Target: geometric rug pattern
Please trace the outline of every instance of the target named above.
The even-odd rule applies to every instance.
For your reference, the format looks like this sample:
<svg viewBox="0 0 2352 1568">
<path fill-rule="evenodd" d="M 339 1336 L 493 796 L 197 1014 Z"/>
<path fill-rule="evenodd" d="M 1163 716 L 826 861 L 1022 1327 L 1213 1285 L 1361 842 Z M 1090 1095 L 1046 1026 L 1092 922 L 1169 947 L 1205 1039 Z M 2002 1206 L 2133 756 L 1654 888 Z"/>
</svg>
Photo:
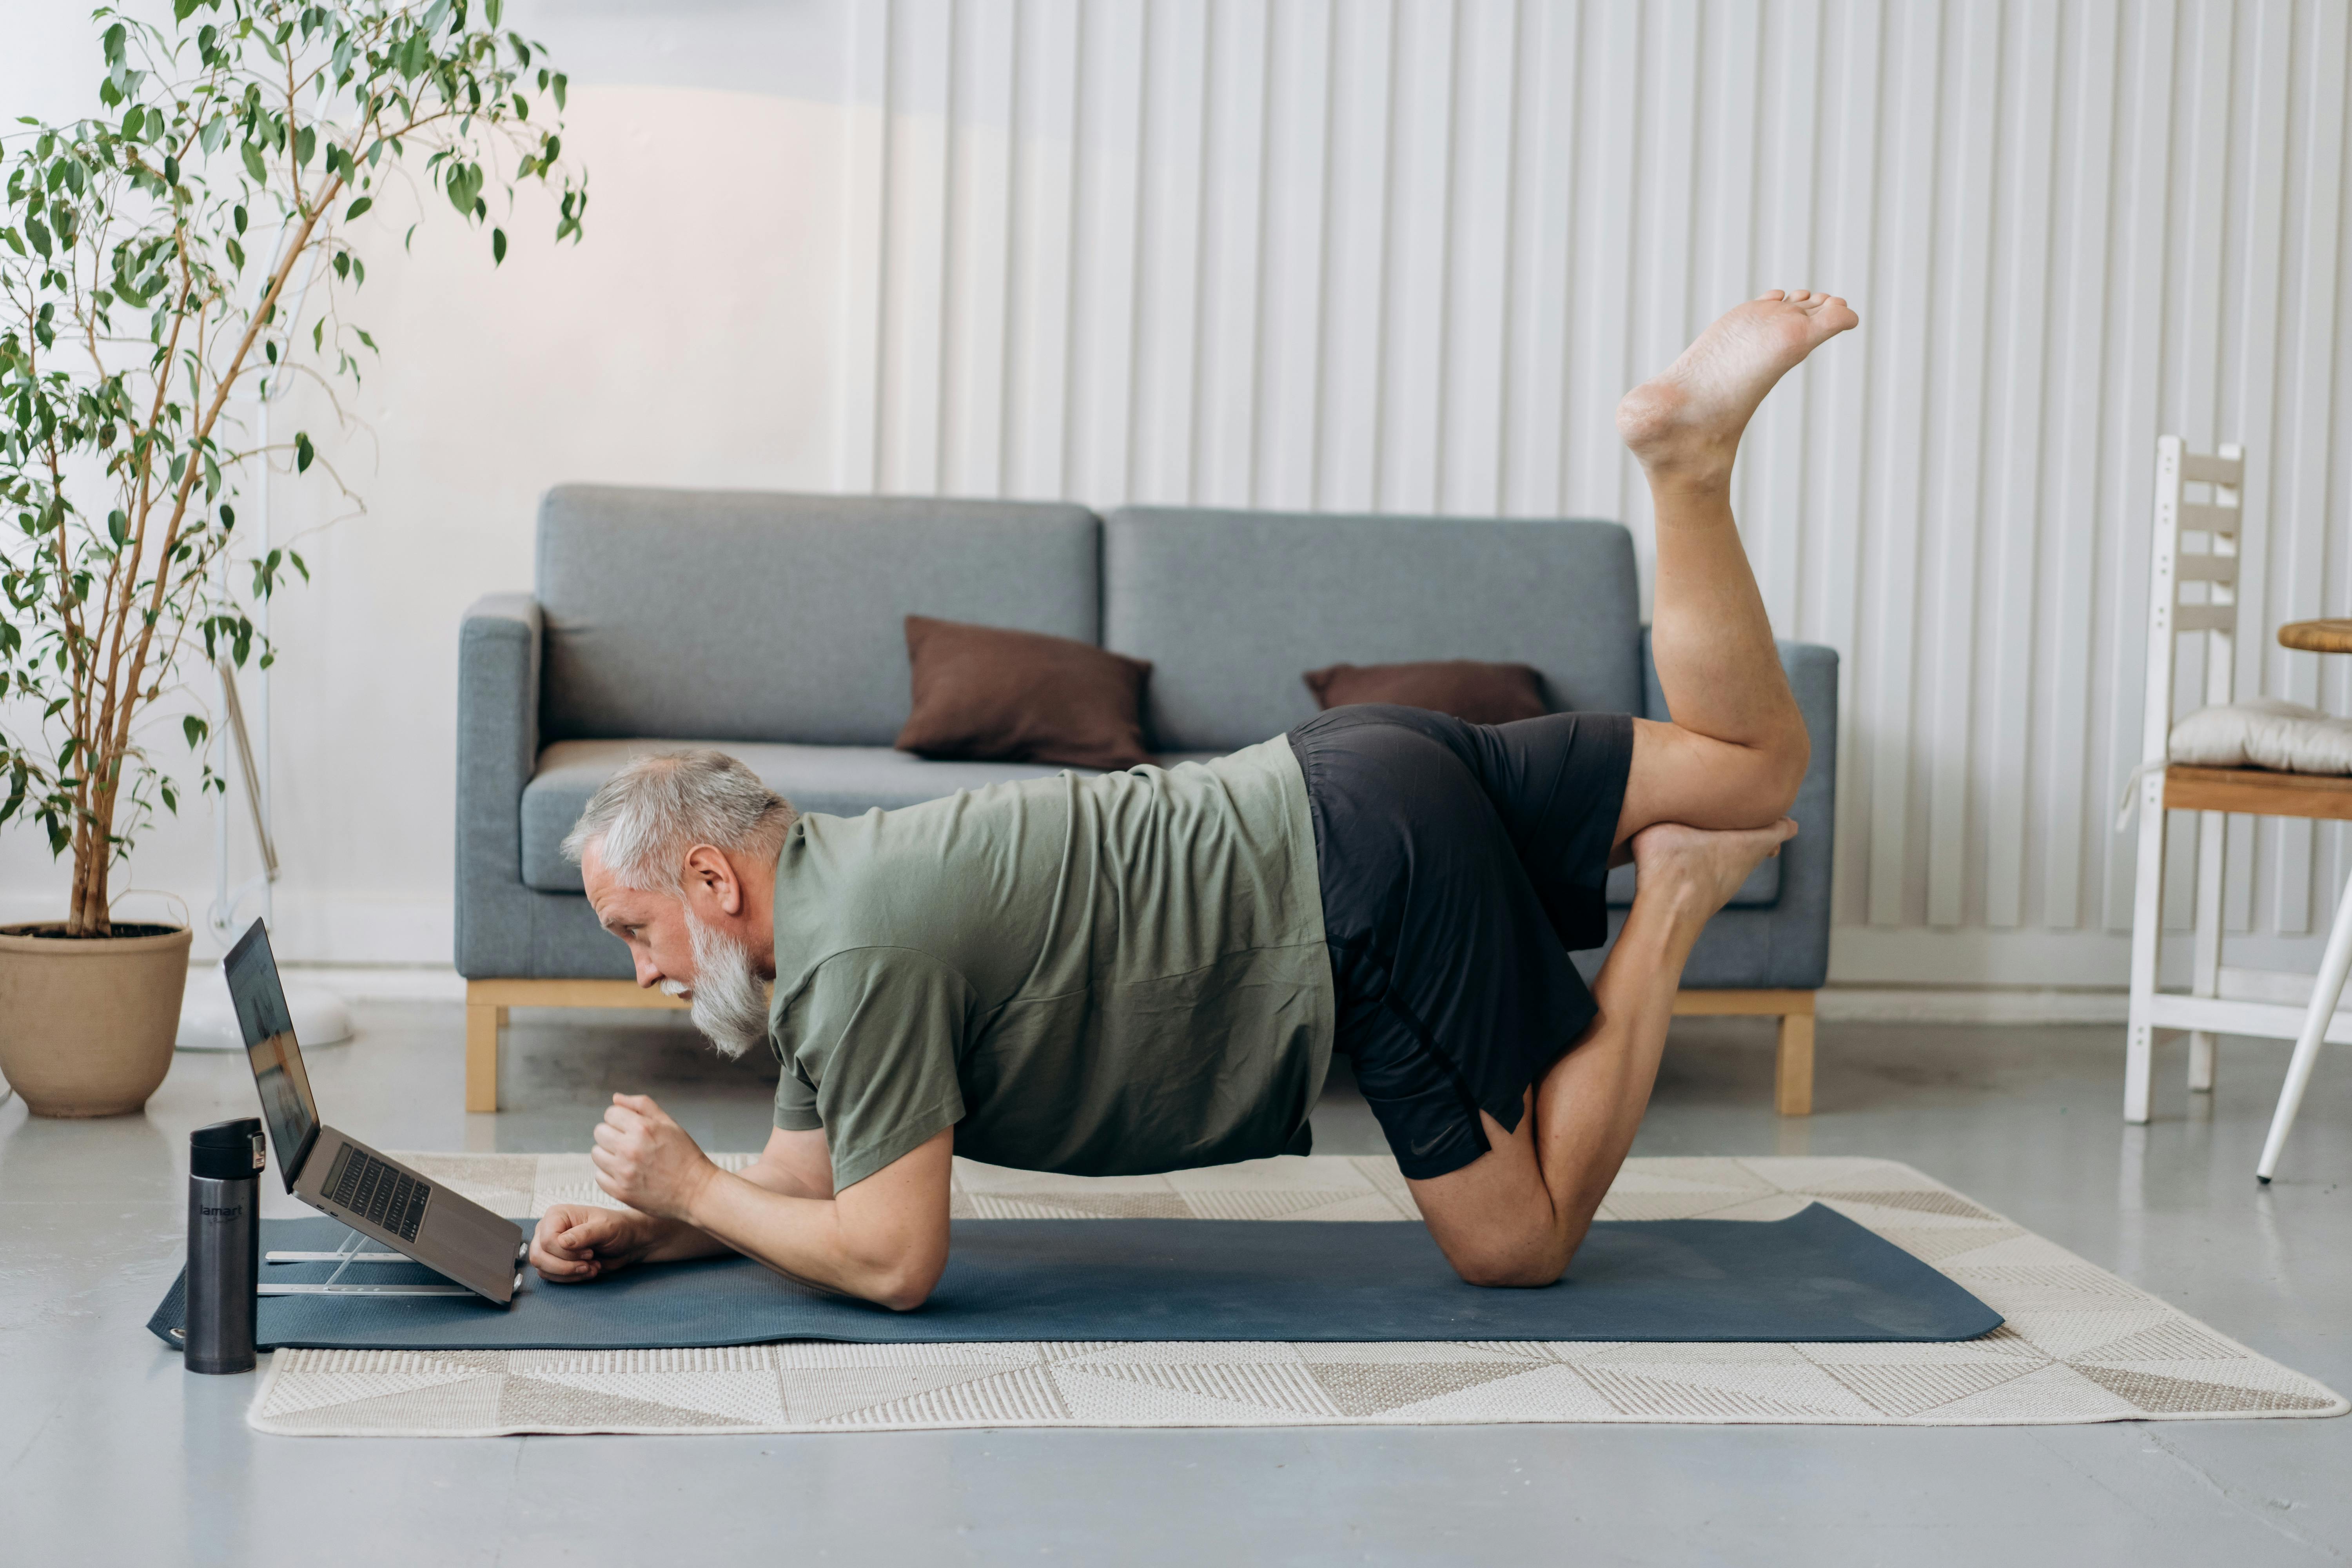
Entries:
<svg viewBox="0 0 2352 1568">
<path fill-rule="evenodd" d="M 285 1350 L 269 1357 L 247 1419 L 259 1431 L 294 1436 L 784 1433 L 959 1427 L 1161 1427 L 1579 1422 L 2015 1425 L 2343 1415 L 2345 1399 L 1899 1163 L 1857 1158 L 1650 1158 L 1627 1161 L 1601 1212 L 1601 1219 L 1782 1219 L 1819 1201 L 1927 1262 L 2003 1314 L 2004 1326 L 1972 1342 L 1887 1344 L 1534 1342 L 1288 1343 L 1242 1342 L 904 1344 L 780 1343 L 715 1349 L 467 1352 Z M 956 1217 L 1417 1221 L 1408 1189 L 1389 1156 L 1303 1156 L 1145 1177 L 1070 1178 L 954 1162 Z M 399 1158 L 501 1214 L 537 1215 L 557 1202 L 617 1206 L 595 1186 L 584 1154 L 407 1154 Z M 719 1157 L 739 1170 L 751 1154 Z"/>
</svg>

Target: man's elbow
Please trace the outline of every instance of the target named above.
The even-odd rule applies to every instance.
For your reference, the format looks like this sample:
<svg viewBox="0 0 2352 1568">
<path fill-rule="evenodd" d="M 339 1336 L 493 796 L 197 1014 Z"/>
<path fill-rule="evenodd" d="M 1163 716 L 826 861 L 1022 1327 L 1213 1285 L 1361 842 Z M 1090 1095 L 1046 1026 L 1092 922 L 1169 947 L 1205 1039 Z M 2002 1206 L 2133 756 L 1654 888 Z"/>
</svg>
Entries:
<svg viewBox="0 0 2352 1568">
<path fill-rule="evenodd" d="M 867 1298 L 895 1312 L 908 1312 L 924 1306 L 944 1271 L 945 1258 L 911 1259 L 877 1270 L 868 1282 Z"/>
<path fill-rule="evenodd" d="M 925 1237 L 885 1247 L 870 1247 L 853 1261 L 849 1283 L 856 1295 L 898 1312 L 912 1311 L 926 1303 L 945 1270 L 949 1249 L 945 1234 L 935 1239 Z"/>
</svg>

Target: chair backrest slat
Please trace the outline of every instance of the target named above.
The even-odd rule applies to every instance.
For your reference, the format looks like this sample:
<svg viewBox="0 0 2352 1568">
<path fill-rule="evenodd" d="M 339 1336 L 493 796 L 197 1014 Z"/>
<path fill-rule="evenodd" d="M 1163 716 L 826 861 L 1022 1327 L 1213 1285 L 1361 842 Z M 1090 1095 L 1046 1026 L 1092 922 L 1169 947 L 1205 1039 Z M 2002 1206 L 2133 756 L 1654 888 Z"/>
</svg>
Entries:
<svg viewBox="0 0 2352 1568">
<path fill-rule="evenodd" d="M 2174 629 L 2177 634 L 2202 632 L 2229 634 L 2235 631 L 2237 610 L 2235 605 L 2179 605 L 2174 610 Z"/>
<path fill-rule="evenodd" d="M 2182 554 L 2177 557 L 2175 566 L 2176 576 L 2182 582 L 2199 581 L 2232 586 L 2236 581 L 2240 557 L 2231 554 L 2210 553 L 2207 554 Z"/>
<path fill-rule="evenodd" d="M 2209 456 L 2181 452 L 2180 477 L 2186 482 L 2207 482 L 2235 487 L 2242 484 L 2243 471 L 2242 457 L 2231 455 L 2235 449 L 2226 446 L 2220 456 Z"/>
</svg>

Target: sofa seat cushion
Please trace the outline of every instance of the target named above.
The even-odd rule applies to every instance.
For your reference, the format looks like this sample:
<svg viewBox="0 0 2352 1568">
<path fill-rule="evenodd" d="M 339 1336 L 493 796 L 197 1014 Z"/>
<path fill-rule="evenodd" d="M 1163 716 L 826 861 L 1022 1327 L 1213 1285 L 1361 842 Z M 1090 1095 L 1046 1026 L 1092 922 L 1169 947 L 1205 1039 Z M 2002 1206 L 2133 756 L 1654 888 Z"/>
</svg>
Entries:
<svg viewBox="0 0 2352 1568">
<path fill-rule="evenodd" d="M 650 739 L 562 742 L 545 748 L 521 801 L 523 881 L 541 891 L 582 893 L 580 868 L 563 859 L 559 847 L 595 790 L 630 759 L 653 752 L 706 747 L 733 754 L 802 811 L 851 816 L 873 808 L 892 809 L 1002 782 L 1092 771 L 1031 763 L 929 761 L 890 748 Z M 1209 761 L 1222 752 L 1200 752 L 1158 755 L 1157 765 Z"/>
<path fill-rule="evenodd" d="M 583 891 L 580 869 L 563 858 L 559 847 L 595 790 L 631 758 L 654 752 L 708 747 L 736 756 L 802 812 L 853 816 L 873 808 L 893 809 L 1000 782 L 1054 776 L 1063 769 L 1045 764 L 986 762 L 929 761 L 887 747 L 633 739 L 560 742 L 542 750 L 537 771 L 521 795 L 522 877 L 526 884 L 541 891 Z"/>
<path fill-rule="evenodd" d="M 1783 859 L 1777 855 L 1762 861 L 1727 903 L 1726 908 L 1769 908 L 1778 903 L 1780 893 Z M 1606 891 L 1606 907 L 1617 909 L 1631 908 L 1636 889 L 1635 868 L 1630 864 L 1613 868 L 1609 876 Z"/>
<path fill-rule="evenodd" d="M 641 754 L 708 746 L 736 756 L 801 811 L 850 816 L 872 808 L 893 809 L 1000 782 L 1051 776 L 1065 770 L 1045 764 L 925 760 L 890 748 L 650 739 L 560 742 L 544 749 L 521 800 L 522 880 L 541 891 L 582 893 L 581 870 L 564 859 L 559 847 L 595 790 L 627 761 Z M 1769 908 L 1780 899 L 1781 859 L 1765 859 L 1726 907 Z M 1633 867 L 1614 868 L 1608 880 L 1607 901 L 1611 908 L 1630 908 L 1636 889 Z M 1207 761 L 1223 752 L 1202 751 L 1156 755 L 1155 765 Z"/>
</svg>

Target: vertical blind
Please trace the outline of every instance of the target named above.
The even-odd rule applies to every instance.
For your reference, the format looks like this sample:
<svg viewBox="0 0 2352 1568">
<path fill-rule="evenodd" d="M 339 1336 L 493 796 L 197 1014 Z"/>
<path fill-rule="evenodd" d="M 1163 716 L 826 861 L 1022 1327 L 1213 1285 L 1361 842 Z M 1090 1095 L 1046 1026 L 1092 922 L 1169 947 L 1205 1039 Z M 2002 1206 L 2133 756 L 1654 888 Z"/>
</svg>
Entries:
<svg viewBox="0 0 2352 1568">
<path fill-rule="evenodd" d="M 1615 400 L 1727 305 L 1777 285 L 1843 292 L 1865 323 L 1784 383 L 1750 432 L 1736 502 L 1776 628 L 1845 656 L 1836 920 L 1845 927 L 2095 934 L 2105 963 L 2128 921 L 2132 847 L 2110 819 L 2137 752 L 2155 437 L 2249 448 L 2242 687 L 2352 712 L 2352 662 L 2284 652 L 2269 637 L 2280 620 L 2352 611 L 2352 502 L 2332 455 L 2352 432 L 2343 270 L 2347 7 L 2327 0 L 852 0 L 837 481 L 845 489 L 1364 511 L 1622 518 L 1647 545 L 1647 496 L 1612 429 Z M 2324 922 L 2347 862 L 2341 829 L 2236 820 L 2231 927 L 2294 936 Z"/>
</svg>

